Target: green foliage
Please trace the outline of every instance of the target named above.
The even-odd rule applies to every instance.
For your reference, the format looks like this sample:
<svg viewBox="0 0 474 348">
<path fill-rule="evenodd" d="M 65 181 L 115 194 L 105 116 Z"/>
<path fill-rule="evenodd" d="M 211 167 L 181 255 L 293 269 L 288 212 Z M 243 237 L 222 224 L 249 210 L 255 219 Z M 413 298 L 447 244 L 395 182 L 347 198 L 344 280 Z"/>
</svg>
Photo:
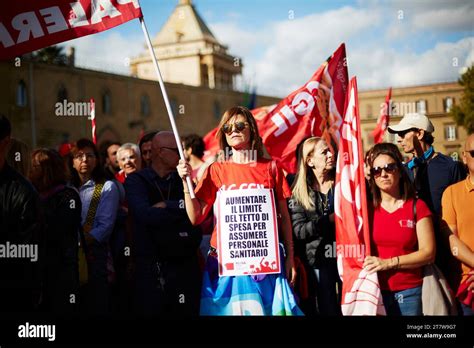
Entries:
<svg viewBox="0 0 474 348">
<path fill-rule="evenodd" d="M 67 65 L 67 57 L 63 51 L 63 47 L 57 46 L 50 46 L 42 49 L 38 50 L 33 53 L 33 60 L 38 62 L 50 64 L 61 65 Z"/>
<path fill-rule="evenodd" d="M 469 134 L 474 133 L 474 64 L 464 73 L 458 81 L 460 85 L 464 87 L 463 94 L 459 104 L 452 107 L 449 114 L 454 118 L 457 124 L 466 128 Z"/>
</svg>

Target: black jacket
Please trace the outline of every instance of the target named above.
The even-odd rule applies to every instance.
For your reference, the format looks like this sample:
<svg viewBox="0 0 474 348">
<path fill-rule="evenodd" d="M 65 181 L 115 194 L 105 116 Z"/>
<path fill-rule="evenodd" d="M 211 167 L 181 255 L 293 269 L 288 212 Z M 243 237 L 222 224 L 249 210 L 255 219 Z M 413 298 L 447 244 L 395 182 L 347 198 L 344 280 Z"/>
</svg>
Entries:
<svg viewBox="0 0 474 348">
<path fill-rule="evenodd" d="M 15 246 L 27 244 L 37 248 L 38 253 L 41 248 L 40 241 L 39 196 L 33 186 L 24 177 L 6 164 L 0 174 L 0 244 L 4 254 L 8 246 Z M 5 306 L 15 308 L 23 308 L 27 310 L 31 309 L 33 291 L 39 290 L 40 280 L 39 260 L 33 261 L 27 258 L 13 258 L 0 255 L 0 307 L 5 300 Z"/>
<path fill-rule="evenodd" d="M 328 206 L 325 213 L 324 208 L 325 195 L 319 193 L 312 190 L 310 194 L 313 201 L 314 199 L 316 207 L 314 211 L 309 211 L 304 208 L 293 199 L 289 203 L 289 209 L 291 217 L 294 235 L 295 254 L 313 268 L 317 268 L 322 264 L 334 259 L 333 249 L 335 240 L 335 225 L 329 221 L 329 215 L 334 212 L 334 198 L 332 189 L 328 194 Z"/>
</svg>

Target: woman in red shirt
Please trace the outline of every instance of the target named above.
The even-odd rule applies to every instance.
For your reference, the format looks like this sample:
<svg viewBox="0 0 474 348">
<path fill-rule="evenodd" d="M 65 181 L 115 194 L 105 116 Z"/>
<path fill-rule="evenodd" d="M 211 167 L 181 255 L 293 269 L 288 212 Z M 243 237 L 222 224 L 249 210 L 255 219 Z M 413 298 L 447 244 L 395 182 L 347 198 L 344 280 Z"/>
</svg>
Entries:
<svg viewBox="0 0 474 348">
<path fill-rule="evenodd" d="M 370 168 L 370 184 L 373 202 L 372 237 L 374 256 L 367 256 L 364 262 L 364 266 L 369 273 L 378 272 L 379 280 L 387 315 L 422 315 L 421 289 L 423 280 L 422 266 L 433 262 L 435 255 L 435 242 L 430 210 L 422 199 L 415 200 L 414 190 L 407 174 L 403 167 L 401 154 L 395 144 L 383 143 L 374 146 L 371 150 L 368 160 Z M 416 209 L 413 207 L 416 201 Z"/>
<path fill-rule="evenodd" d="M 218 233 L 215 227 L 210 241 L 211 249 L 206 262 L 201 299 L 201 315 L 240 315 L 244 314 L 269 315 L 283 315 L 302 314 L 295 301 L 287 281 L 294 283 L 296 274 L 294 264 L 292 230 L 286 199 L 291 197 L 291 191 L 280 168 L 271 159 L 263 158 L 264 150 L 255 119 L 248 109 L 239 106 L 231 108 L 224 113 L 219 125 L 219 130 L 216 136 L 220 141 L 221 150 L 219 158 L 207 168 L 202 178 L 195 189 L 196 199 L 191 199 L 185 181 L 186 176 L 190 176 L 192 172 L 191 166 L 182 159 L 177 168 L 183 181 L 186 211 L 191 222 L 195 225 L 200 224 L 204 220 L 219 196 L 218 193 L 227 190 L 243 190 L 252 188 L 273 189 L 277 210 L 281 214 L 280 229 L 280 240 L 284 243 L 286 253 L 285 264 L 286 273 L 258 275 L 219 276 L 217 259 L 218 245 Z M 284 296 L 288 301 L 280 301 Z M 284 253 L 280 253 L 282 260 Z"/>
</svg>

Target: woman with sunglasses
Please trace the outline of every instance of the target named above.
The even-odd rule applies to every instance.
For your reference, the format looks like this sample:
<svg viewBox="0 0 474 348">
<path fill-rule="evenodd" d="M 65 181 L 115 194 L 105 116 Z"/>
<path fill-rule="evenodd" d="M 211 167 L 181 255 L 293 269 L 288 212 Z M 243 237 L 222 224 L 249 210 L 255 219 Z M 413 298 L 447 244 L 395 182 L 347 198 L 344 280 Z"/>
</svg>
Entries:
<svg viewBox="0 0 474 348">
<path fill-rule="evenodd" d="M 296 304 L 288 281 L 294 283 L 296 276 L 293 257 L 293 245 L 291 223 L 287 207 L 286 199 L 292 195 L 282 172 L 271 159 L 264 158 L 264 150 L 255 119 L 246 107 L 232 107 L 224 113 L 219 125 L 219 130 L 216 136 L 220 142 L 221 151 L 217 160 L 208 167 L 195 190 L 196 199 L 191 199 L 185 181 L 186 177 L 191 175 L 192 169 L 189 164 L 181 160 L 177 168 L 179 174 L 183 180 L 186 210 L 191 221 L 194 225 L 200 224 L 206 217 L 216 200 L 218 191 L 233 189 L 243 190 L 247 187 L 262 187 L 274 190 L 277 209 L 281 216 L 280 227 L 280 241 L 284 243 L 286 253 L 285 264 L 280 274 L 270 274 L 254 276 L 219 276 L 217 256 L 217 231 L 215 227 L 211 237 L 211 246 L 205 269 L 201 299 L 201 315 L 239 315 L 243 314 L 270 315 L 282 315 L 302 314 Z M 277 305 L 283 293 L 286 300 L 284 309 Z M 286 278 L 283 272 L 286 268 Z M 283 290 L 279 295 L 277 290 Z M 282 260 L 284 254 L 280 252 Z"/>
<path fill-rule="evenodd" d="M 339 277 L 335 255 L 335 251 L 328 254 L 328 250 L 332 250 L 335 245 L 334 198 L 333 190 L 335 175 L 335 159 L 327 144 L 322 138 L 312 137 L 305 140 L 300 148 L 298 170 L 292 189 L 293 195 L 289 205 L 294 232 L 296 237 L 295 246 L 297 254 L 309 270 L 307 273 L 308 281 L 309 300 L 301 304 L 307 315 L 321 314 L 334 316 L 341 315 L 340 304 L 336 289 L 342 286 Z"/>
<path fill-rule="evenodd" d="M 434 261 L 435 253 L 435 244 L 431 213 L 425 202 L 420 199 L 415 199 L 414 190 L 410 182 L 408 175 L 403 166 L 401 153 L 394 144 L 382 143 L 373 147 L 367 160 L 370 167 L 370 184 L 373 208 L 371 212 L 372 227 L 371 232 L 374 256 L 367 256 L 364 262 L 365 269 L 370 273 L 377 272 L 387 315 L 422 315 L 422 300 L 423 266 Z"/>
</svg>

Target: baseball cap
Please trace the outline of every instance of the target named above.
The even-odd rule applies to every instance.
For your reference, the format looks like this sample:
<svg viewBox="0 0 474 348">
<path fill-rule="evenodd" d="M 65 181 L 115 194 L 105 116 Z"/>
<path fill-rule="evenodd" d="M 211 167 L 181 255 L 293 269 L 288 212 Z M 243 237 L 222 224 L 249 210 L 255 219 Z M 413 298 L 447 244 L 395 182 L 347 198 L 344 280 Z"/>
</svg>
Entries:
<svg viewBox="0 0 474 348">
<path fill-rule="evenodd" d="M 418 129 L 422 129 L 429 133 L 434 132 L 434 127 L 432 123 L 426 115 L 418 113 L 407 113 L 401 120 L 398 125 L 390 126 L 388 128 L 389 133 L 396 133 L 405 131 L 414 128 Z"/>
</svg>

